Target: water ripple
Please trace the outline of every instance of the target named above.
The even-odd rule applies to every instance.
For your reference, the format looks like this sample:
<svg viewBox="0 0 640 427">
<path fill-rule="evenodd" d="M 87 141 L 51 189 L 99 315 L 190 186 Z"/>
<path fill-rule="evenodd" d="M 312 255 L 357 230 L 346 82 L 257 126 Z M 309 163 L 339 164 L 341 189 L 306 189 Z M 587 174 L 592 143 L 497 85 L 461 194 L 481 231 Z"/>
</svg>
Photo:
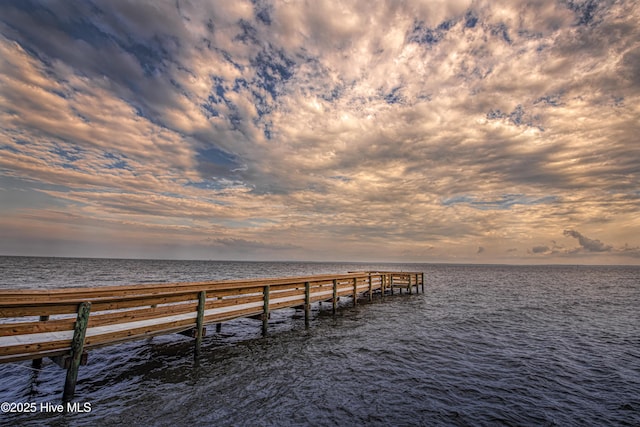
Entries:
<svg viewBox="0 0 640 427">
<path fill-rule="evenodd" d="M 24 425 L 62 425 L 112 424 L 173 426 L 178 425 L 380 425 L 527 426 L 640 425 L 640 267 L 618 267 L 396 266 L 385 267 L 425 270 L 428 294 L 396 296 L 351 308 L 346 300 L 335 317 L 314 307 L 310 330 L 305 328 L 299 312 L 292 310 L 273 313 L 268 337 L 260 335 L 260 322 L 245 319 L 224 323 L 222 334 L 210 333 L 204 339 L 201 360 L 193 361 L 192 341 L 182 336 L 160 337 L 91 351 L 89 365 L 81 367 L 76 400 L 92 402 L 91 414 L 6 416 L 2 422 Z M 180 278 L 198 279 L 214 271 L 221 277 L 259 275 L 265 268 L 275 276 L 367 269 L 372 266 L 335 264 L 195 263 L 148 263 L 122 260 L 110 265 L 104 261 L 90 261 L 90 268 L 103 269 L 97 276 L 104 284 Z M 0 366 L 0 395 L 4 401 L 57 402 L 63 383 L 63 371 L 46 361 L 41 373 L 34 372 L 28 363 Z M 55 288 L 55 277 L 66 283 L 81 283 L 85 277 L 68 278 L 68 270 L 56 271 L 55 261 L 46 261 L 24 277 L 10 269 L 4 279 L 20 287 L 40 276 Z M 66 263 L 81 272 L 81 260 Z"/>
</svg>

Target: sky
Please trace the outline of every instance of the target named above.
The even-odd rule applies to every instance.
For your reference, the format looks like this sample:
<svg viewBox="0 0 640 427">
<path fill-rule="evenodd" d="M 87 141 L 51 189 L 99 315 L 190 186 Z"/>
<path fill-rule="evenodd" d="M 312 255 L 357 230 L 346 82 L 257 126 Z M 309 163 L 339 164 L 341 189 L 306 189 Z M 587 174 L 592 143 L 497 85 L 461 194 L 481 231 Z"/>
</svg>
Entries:
<svg viewBox="0 0 640 427">
<path fill-rule="evenodd" d="M 227 1 L 141 0 L 45 1 L 17 0 L 0 2 L 0 255 L 239 260 L 357 261 L 546 264 L 640 264 L 640 6 L 634 1 L 593 0 L 299 1 Z"/>
</svg>

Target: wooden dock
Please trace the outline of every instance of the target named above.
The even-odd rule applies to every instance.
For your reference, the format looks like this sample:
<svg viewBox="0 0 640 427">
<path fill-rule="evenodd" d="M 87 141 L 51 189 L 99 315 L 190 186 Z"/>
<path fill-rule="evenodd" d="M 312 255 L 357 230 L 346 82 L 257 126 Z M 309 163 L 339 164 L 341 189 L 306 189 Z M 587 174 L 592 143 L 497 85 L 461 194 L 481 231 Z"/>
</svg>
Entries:
<svg viewBox="0 0 640 427">
<path fill-rule="evenodd" d="M 420 272 L 378 272 L 354 272 L 346 274 L 264 279 L 227 280 L 221 281 L 53 289 L 49 290 L 14 290 L 0 289 L 0 363 L 33 360 L 34 366 L 39 366 L 43 357 L 50 357 L 67 370 L 63 400 L 68 401 L 73 397 L 79 366 L 86 361 L 87 351 L 99 347 L 171 333 L 181 333 L 194 338 L 194 355 L 198 356 L 206 324 L 217 324 L 240 317 L 257 317 L 262 320 L 262 332 L 267 334 L 270 311 L 294 307 L 304 307 L 306 326 L 309 322 L 311 304 L 318 302 L 330 302 L 335 314 L 339 297 L 350 296 L 354 305 L 365 296 L 370 301 L 376 293 L 383 297 L 398 288 L 408 293 L 424 291 L 424 274 Z"/>
</svg>

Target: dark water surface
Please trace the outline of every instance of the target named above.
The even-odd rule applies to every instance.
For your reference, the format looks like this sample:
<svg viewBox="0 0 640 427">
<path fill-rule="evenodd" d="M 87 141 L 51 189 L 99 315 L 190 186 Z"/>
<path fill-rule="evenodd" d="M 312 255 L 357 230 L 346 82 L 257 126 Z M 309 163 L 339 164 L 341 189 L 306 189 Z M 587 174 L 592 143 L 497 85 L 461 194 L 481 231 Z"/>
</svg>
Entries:
<svg viewBox="0 0 640 427">
<path fill-rule="evenodd" d="M 0 257 L 0 288 L 55 287 L 299 275 L 380 269 L 425 272 L 426 294 L 389 297 L 353 308 L 347 298 L 334 318 L 328 303 L 322 312 L 315 304 L 310 328 L 305 330 L 302 312 L 290 309 L 273 312 L 267 337 L 261 337 L 261 322 L 245 318 L 225 323 L 221 335 L 209 326 L 198 364 L 193 361 L 192 340 L 176 334 L 90 351 L 88 365 L 81 367 L 74 401 L 91 404 L 89 413 L 0 414 L 0 425 L 19 425 L 385 425 L 640 426 L 640 267 L 540 266 L 482 266 L 460 265 L 203 262 L 29 258 Z M 60 403 L 65 372 L 46 359 L 42 371 L 32 371 L 30 362 L 0 365 L 0 402 Z"/>
</svg>

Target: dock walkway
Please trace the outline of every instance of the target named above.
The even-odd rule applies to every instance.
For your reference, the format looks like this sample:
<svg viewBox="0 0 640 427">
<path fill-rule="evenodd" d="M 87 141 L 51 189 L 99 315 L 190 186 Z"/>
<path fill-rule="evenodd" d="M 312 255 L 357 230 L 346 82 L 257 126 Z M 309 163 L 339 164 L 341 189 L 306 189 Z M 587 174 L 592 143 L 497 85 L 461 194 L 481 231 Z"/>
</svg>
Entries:
<svg viewBox="0 0 640 427">
<path fill-rule="evenodd" d="M 67 370 L 63 400 L 68 401 L 73 397 L 79 364 L 86 363 L 87 350 L 118 343 L 173 333 L 181 333 L 195 338 L 195 356 L 198 356 L 206 325 L 243 317 L 257 317 L 261 319 L 263 333 L 267 332 L 270 311 L 293 307 L 304 307 L 305 321 L 308 326 L 311 303 L 329 301 L 335 314 L 339 297 L 351 296 L 355 305 L 364 295 L 370 300 L 376 293 L 383 297 L 397 288 L 424 293 L 424 274 L 420 272 L 354 272 L 346 274 L 264 279 L 254 279 L 78 288 L 66 288 L 46 290 L 14 290 L 0 289 L 0 363 L 32 359 L 37 367 L 43 357 L 50 357 Z"/>
</svg>

